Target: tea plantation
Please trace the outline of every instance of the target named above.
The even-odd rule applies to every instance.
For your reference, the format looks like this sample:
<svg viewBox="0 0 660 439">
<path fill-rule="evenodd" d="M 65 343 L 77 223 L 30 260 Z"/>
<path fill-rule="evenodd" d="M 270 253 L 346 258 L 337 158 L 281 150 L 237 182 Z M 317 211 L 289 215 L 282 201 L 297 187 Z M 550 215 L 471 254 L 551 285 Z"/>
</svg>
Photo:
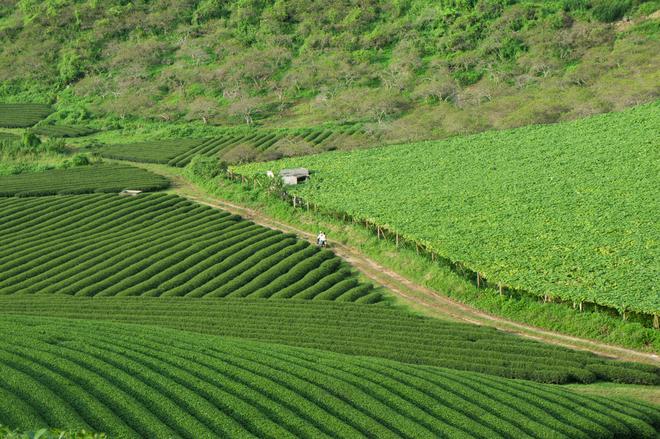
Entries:
<svg viewBox="0 0 660 439">
<path fill-rule="evenodd" d="M 50 106 L 41 104 L 22 104 L 0 104 L 0 127 L 5 128 L 23 128 L 32 126 L 44 119 L 53 111 Z"/>
<path fill-rule="evenodd" d="M 335 301 L 311 301 L 292 299 L 275 301 L 253 300 L 226 300 L 202 301 L 163 297 L 145 301 L 143 297 L 82 298 L 59 295 L 22 295 L 9 297 L 0 296 L 0 308 L 4 314 L 15 314 L 100 320 L 151 325 L 207 334 L 248 339 L 330 351 L 347 354 L 380 357 L 407 363 L 429 365 L 483 373 L 491 375 L 550 383 L 609 381 L 649 385 L 660 384 L 660 369 L 654 366 L 605 360 L 589 353 L 575 351 L 511 335 L 491 328 L 421 317 L 395 307 L 371 306 Z"/>
<path fill-rule="evenodd" d="M 73 194 L 81 194 L 97 192 L 119 192 L 125 189 L 148 191 L 155 191 L 167 188 L 170 183 L 166 178 L 132 166 L 102 164 L 102 165 L 83 166 L 65 169 L 54 169 L 41 172 L 25 173 L 14 175 L 0 176 L 0 197 L 15 196 L 19 197 Z"/>
<path fill-rule="evenodd" d="M 368 303 L 383 301 L 383 295 L 369 284 L 361 283 L 351 269 L 329 251 L 320 249 L 293 236 L 259 226 L 234 215 L 196 204 L 178 196 L 159 194 L 125 198 L 104 194 L 94 195 L 0 199 L 0 232 L 4 238 L 0 253 L 0 294 L 56 293 L 83 296 L 156 296 L 290 298 L 349 301 Z"/>
<path fill-rule="evenodd" d="M 378 358 L 356 357 L 326 352 L 208 336 L 153 327 L 37 317 L 1 316 L 0 365 L 2 369 L 0 421 L 28 430 L 47 423 L 107 432 L 111 437 L 401 437 L 486 437 L 655 438 L 660 420 L 660 409 L 636 402 L 578 395 L 552 386 L 427 366 L 409 365 Z"/>
</svg>

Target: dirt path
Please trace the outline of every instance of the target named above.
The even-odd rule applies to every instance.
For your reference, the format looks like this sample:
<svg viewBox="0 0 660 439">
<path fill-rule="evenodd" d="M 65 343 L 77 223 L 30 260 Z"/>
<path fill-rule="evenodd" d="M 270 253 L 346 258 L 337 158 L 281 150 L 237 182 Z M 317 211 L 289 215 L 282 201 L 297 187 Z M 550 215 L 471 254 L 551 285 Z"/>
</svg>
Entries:
<svg viewBox="0 0 660 439">
<path fill-rule="evenodd" d="M 533 339 L 574 349 L 589 351 L 599 355 L 631 361 L 660 365 L 660 359 L 658 355 L 606 344 L 597 341 L 566 335 L 506 319 L 474 308 L 470 306 L 456 301 L 408 279 L 396 272 L 385 267 L 362 254 L 358 249 L 341 243 L 331 243 L 331 250 L 344 259 L 375 283 L 381 285 L 399 297 L 413 308 L 435 317 L 493 327 Z M 180 176 L 163 168 L 146 165 L 152 171 L 159 172 L 172 180 L 174 184 L 171 191 L 199 203 L 234 213 L 261 225 L 297 235 L 314 243 L 317 236 L 286 223 L 281 222 L 253 209 L 210 196 Z"/>
</svg>

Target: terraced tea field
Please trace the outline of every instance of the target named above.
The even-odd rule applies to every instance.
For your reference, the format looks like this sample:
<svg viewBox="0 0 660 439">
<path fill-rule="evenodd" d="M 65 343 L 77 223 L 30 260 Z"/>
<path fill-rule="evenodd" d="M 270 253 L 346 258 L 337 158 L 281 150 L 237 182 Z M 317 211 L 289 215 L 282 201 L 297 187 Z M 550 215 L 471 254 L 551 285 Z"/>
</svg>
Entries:
<svg viewBox="0 0 660 439">
<path fill-rule="evenodd" d="M 37 135 L 58 138 L 67 138 L 88 136 L 96 132 L 96 130 L 91 128 L 78 126 L 58 125 L 41 125 L 29 130 Z"/>
<path fill-rule="evenodd" d="M 196 204 L 178 196 L 159 194 L 126 197 L 102 195 L 91 195 L 0 199 L 0 235 L 4 238 L 0 253 L 0 294 L 67 294 L 79 296 L 153 296 L 287 298 L 348 301 L 371 303 L 383 301 L 383 295 L 369 284 L 361 283 L 350 269 L 330 251 L 321 249 L 293 236 L 258 226 L 237 216 Z"/>
<path fill-rule="evenodd" d="M 649 315 L 660 314 L 660 292 L 658 288 L 660 249 L 657 242 L 659 202 L 657 195 L 660 118 L 660 102 L 628 110 L 557 125 L 537 126 L 418 144 L 407 144 L 360 151 L 331 153 L 239 167 L 234 171 L 248 175 L 263 174 L 267 170 L 303 166 L 315 171 L 311 183 L 294 187 L 289 191 L 327 212 L 346 216 L 380 229 L 392 239 L 397 235 L 413 247 L 418 246 L 480 274 L 493 287 L 502 286 L 548 298 L 558 298 L 576 304 L 586 302 L 613 308 L 623 313 L 632 311 Z"/>
<path fill-rule="evenodd" d="M 3 371 L 0 390 L 4 404 L 0 405 L 0 421 L 25 429 L 51 424 L 108 432 L 111 437 L 351 437 L 509 437 L 626 438 L 654 438 L 660 421 L 659 409 L 637 402 L 579 395 L 551 386 L 425 366 L 414 366 L 381 359 L 359 357 L 194 334 L 153 327 L 37 317 L 0 316 L 0 367 Z"/>
<path fill-rule="evenodd" d="M 0 296 L 0 308 L 3 314 L 16 314 L 75 319 L 101 320 L 159 326 L 186 331 L 254 340 L 356 355 L 379 357 L 403 362 L 485 373 L 490 375 L 552 383 L 608 381 L 643 384 L 660 384 L 660 368 L 649 365 L 631 364 L 605 360 L 589 353 L 575 351 L 511 335 L 491 328 L 421 317 L 396 307 L 368 306 L 344 302 L 289 300 L 272 301 L 256 300 L 188 300 L 184 298 L 162 298 L 147 300 L 143 297 L 80 298 L 60 295 L 20 295 L 10 297 Z"/>
<path fill-rule="evenodd" d="M 166 178 L 135 167 L 120 165 L 101 164 L 63 169 L 54 169 L 41 172 L 25 173 L 14 175 L 0 176 L 0 197 L 15 196 L 23 197 L 62 194 L 81 194 L 97 192 L 119 192 L 125 189 L 148 191 L 155 191 L 167 188 L 170 183 Z"/>
<path fill-rule="evenodd" d="M 126 160 L 144 163 L 157 163 L 166 164 L 170 159 L 186 152 L 205 141 L 202 139 L 175 139 L 171 140 L 161 140 L 124 144 L 115 144 L 105 146 L 99 151 L 103 157 L 111 159 Z"/>
<path fill-rule="evenodd" d="M 51 114 L 53 110 L 49 105 L 37 104 L 0 104 L 0 127 L 5 128 L 23 128 L 33 126 Z"/>
<path fill-rule="evenodd" d="M 277 143 L 286 141 L 291 143 L 302 142 L 319 151 L 327 150 L 327 145 L 331 142 L 337 142 L 357 134 L 357 128 L 346 130 L 301 130 L 291 133 L 284 131 L 255 130 L 248 132 L 240 132 L 207 139 L 179 139 L 103 146 L 100 150 L 101 155 L 108 158 L 140 162 L 168 164 L 173 166 L 182 167 L 188 164 L 195 155 L 210 156 L 216 156 L 224 154 L 238 147 L 244 147 L 252 149 L 256 153 L 263 153 L 272 149 Z"/>
</svg>

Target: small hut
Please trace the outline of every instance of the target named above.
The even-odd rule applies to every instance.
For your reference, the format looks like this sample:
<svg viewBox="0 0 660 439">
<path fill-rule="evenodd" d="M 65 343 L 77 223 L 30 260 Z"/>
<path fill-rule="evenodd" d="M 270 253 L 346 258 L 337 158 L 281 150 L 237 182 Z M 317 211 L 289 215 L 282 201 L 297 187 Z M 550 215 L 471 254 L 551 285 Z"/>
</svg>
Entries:
<svg viewBox="0 0 660 439">
<path fill-rule="evenodd" d="M 139 190 L 131 190 L 125 189 L 127 190 L 123 190 L 118 194 L 121 196 L 137 196 L 143 192 Z"/>
<path fill-rule="evenodd" d="M 309 170 L 305 168 L 295 168 L 293 169 L 287 169 L 281 170 L 279 174 L 282 180 L 285 185 L 296 185 L 301 183 L 309 179 Z"/>
</svg>

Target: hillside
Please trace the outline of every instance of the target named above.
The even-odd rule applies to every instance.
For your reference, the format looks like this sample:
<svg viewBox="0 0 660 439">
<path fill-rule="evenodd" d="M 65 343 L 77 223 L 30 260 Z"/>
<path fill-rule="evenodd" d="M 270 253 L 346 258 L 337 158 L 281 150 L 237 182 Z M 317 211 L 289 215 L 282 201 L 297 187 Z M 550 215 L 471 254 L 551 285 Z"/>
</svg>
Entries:
<svg viewBox="0 0 660 439">
<path fill-rule="evenodd" d="M 660 123 L 660 102 L 628 110 L 557 125 L 526 127 L 508 131 L 491 132 L 444 141 L 401 145 L 358 151 L 327 154 L 238 167 L 237 173 L 252 174 L 301 165 L 312 170 L 312 182 L 290 189 L 291 193 L 329 212 L 342 212 L 357 221 L 382 228 L 385 233 L 422 246 L 435 254 L 478 274 L 492 286 L 502 285 L 512 290 L 526 291 L 545 298 L 577 303 L 587 302 L 617 309 L 627 319 L 629 310 L 647 315 L 645 323 L 650 326 L 650 316 L 660 313 L 660 293 L 656 284 L 658 276 L 657 213 L 660 207 L 656 198 Z"/>
<path fill-rule="evenodd" d="M 205 133 L 211 124 L 304 127 L 319 125 L 355 125 L 382 141 L 432 139 L 455 134 L 559 121 L 618 109 L 654 99 L 659 95 L 660 52 L 658 2 L 634 0 L 460 0 L 354 1 L 350 0 L 221 2 L 217 0 L 170 1 L 11 0 L 0 3 L 0 101 L 55 104 L 51 120 L 77 124 L 91 119 L 96 128 L 161 126 L 163 122 L 178 122 L 179 131 Z"/>
</svg>

